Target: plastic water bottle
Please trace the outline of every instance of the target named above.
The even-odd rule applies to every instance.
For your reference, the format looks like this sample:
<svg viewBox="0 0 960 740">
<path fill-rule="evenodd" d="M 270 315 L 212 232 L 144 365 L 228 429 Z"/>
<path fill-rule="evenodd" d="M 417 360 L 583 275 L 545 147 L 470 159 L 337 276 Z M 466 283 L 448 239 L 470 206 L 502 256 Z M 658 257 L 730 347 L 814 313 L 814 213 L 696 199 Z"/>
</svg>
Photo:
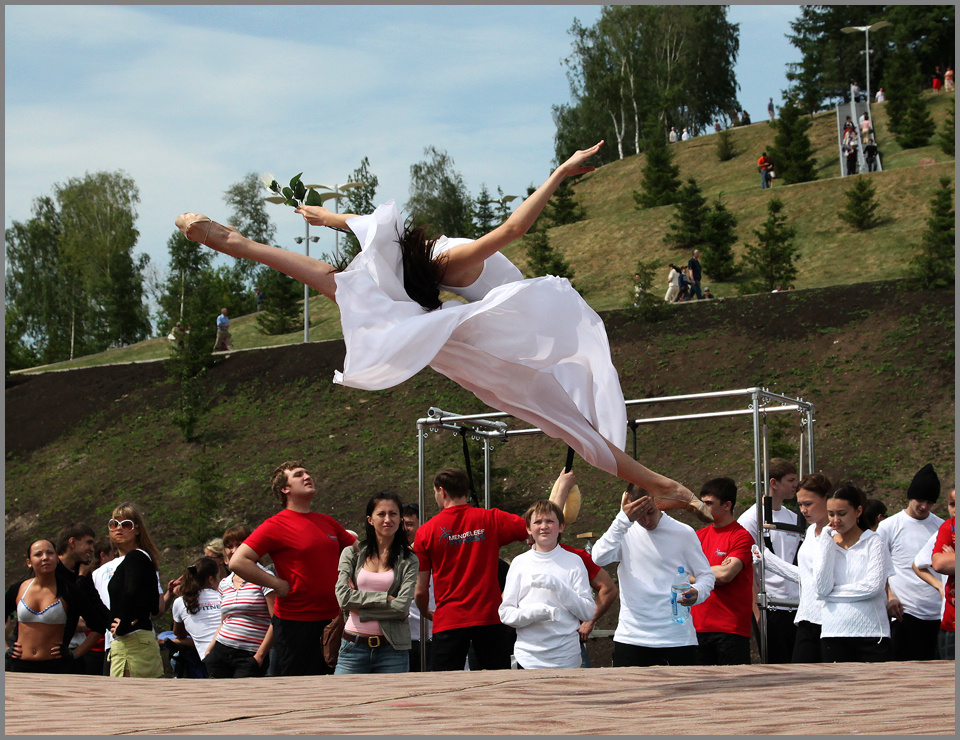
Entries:
<svg viewBox="0 0 960 740">
<path fill-rule="evenodd" d="M 678 598 L 686 591 L 690 589 L 690 582 L 683 566 L 680 566 L 676 576 L 671 586 L 671 600 L 672 616 L 676 623 L 681 624 L 685 623 L 689 615 L 689 607 L 684 607 L 678 603 Z"/>
</svg>

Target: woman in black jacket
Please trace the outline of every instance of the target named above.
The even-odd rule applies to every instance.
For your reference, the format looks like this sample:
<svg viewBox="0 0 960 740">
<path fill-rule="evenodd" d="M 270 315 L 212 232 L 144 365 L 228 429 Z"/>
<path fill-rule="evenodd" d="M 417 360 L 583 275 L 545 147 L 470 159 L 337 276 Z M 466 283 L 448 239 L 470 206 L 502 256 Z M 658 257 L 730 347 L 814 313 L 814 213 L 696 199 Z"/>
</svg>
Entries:
<svg viewBox="0 0 960 740">
<path fill-rule="evenodd" d="M 122 504 L 114 510 L 108 525 L 110 535 L 122 561 L 116 569 L 108 585 L 110 599 L 111 631 L 114 637 L 110 649 L 110 675 L 116 677 L 163 677 L 163 666 L 159 647 L 152 628 L 151 616 L 159 613 L 160 584 L 158 574 L 159 554 L 146 529 L 140 514 L 131 504 Z"/>
</svg>

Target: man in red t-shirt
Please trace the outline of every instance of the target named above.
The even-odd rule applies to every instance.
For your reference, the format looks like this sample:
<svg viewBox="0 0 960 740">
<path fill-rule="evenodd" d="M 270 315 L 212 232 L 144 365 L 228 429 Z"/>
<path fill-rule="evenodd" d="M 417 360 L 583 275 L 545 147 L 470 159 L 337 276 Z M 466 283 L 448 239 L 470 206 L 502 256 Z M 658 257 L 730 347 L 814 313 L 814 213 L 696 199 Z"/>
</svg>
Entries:
<svg viewBox="0 0 960 740">
<path fill-rule="evenodd" d="M 951 489 L 948 506 L 954 515 L 940 526 L 933 550 L 932 561 L 932 568 L 939 573 L 949 575 L 944 590 L 944 613 L 938 638 L 938 651 L 940 660 L 955 660 L 955 493 L 955 489 Z"/>
<path fill-rule="evenodd" d="M 713 524 L 699 530 L 697 534 L 716 580 L 716 586 L 707 600 L 691 609 L 698 640 L 698 665 L 730 665 L 750 663 L 750 641 L 753 591 L 752 584 L 753 573 L 751 548 L 754 540 L 748 531 L 734 519 L 733 512 L 737 495 L 736 483 L 731 478 L 718 478 L 707 482 L 701 489 L 700 497 L 714 518 Z"/>
<path fill-rule="evenodd" d="M 497 576 L 499 549 L 509 543 L 526 540 L 528 535 L 525 518 L 496 509 L 480 509 L 468 505 L 469 481 L 463 470 L 450 468 L 439 471 L 434 480 L 434 495 L 441 512 L 421 525 L 416 534 L 414 547 L 420 562 L 415 598 L 421 615 L 433 620 L 433 640 L 432 671 L 462 670 L 472 642 L 481 669 L 509 669 L 512 646 L 512 631 L 500 622 L 498 611 L 502 598 Z M 437 609 L 430 611 L 428 586 L 432 571 Z"/>
<path fill-rule="evenodd" d="M 355 543 L 357 539 L 330 516 L 310 511 L 311 502 L 316 491 L 311 477 L 299 462 L 287 461 L 274 471 L 272 490 L 284 507 L 281 512 L 267 519 L 237 548 L 230 561 L 230 568 L 244 580 L 274 589 L 277 599 L 271 624 L 275 651 L 271 659 L 278 676 L 332 674 L 323 657 L 323 629 L 341 612 L 335 594 L 339 558 L 343 549 Z M 277 572 L 276 576 L 258 567 L 257 563 L 269 553 Z"/>
</svg>

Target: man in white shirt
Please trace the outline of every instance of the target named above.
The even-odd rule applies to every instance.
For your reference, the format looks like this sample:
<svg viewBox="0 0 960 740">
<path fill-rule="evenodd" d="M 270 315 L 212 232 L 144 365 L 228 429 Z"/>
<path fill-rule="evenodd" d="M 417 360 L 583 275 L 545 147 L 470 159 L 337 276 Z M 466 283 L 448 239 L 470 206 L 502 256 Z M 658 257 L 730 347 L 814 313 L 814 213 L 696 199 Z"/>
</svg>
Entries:
<svg viewBox="0 0 960 740">
<path fill-rule="evenodd" d="M 621 603 L 618 625 L 614 637 L 613 666 L 695 665 L 698 639 L 688 607 L 705 602 L 712 591 L 716 580 L 693 529 L 658 510 L 651 497 L 631 484 L 623 495 L 621 509 L 609 528 L 595 544 L 590 555 L 600 567 L 617 561 Z M 695 584 L 677 598 L 680 617 L 687 617 L 681 624 L 672 615 L 671 588 L 680 566 L 695 577 Z"/>
<path fill-rule="evenodd" d="M 937 532 L 943 520 L 930 512 L 940 493 L 940 482 L 932 466 L 928 463 L 914 477 L 907 491 L 908 504 L 906 509 L 880 522 L 877 532 L 883 539 L 890 553 L 896 574 L 889 579 L 890 599 L 888 603 L 888 613 L 893 619 L 891 631 L 891 654 L 893 660 L 933 660 L 937 658 L 937 641 L 940 625 L 940 596 L 937 590 L 921 579 L 912 568 L 915 557 L 924 546 L 931 535 Z"/>
<path fill-rule="evenodd" d="M 807 527 L 799 515 L 783 506 L 783 502 L 794 498 L 798 487 L 797 468 L 790 462 L 781 458 L 771 458 L 768 467 L 768 490 L 772 499 L 773 522 L 791 525 L 799 525 L 802 532 Z M 766 608 L 767 663 L 791 663 L 796 631 L 795 619 L 797 606 L 773 603 Z M 758 510 L 756 504 L 747 509 L 738 519 L 738 523 L 746 529 L 758 546 L 771 550 L 781 559 L 789 563 L 796 564 L 797 555 L 802 539 L 800 532 L 780 530 L 763 530 L 762 534 L 758 532 Z M 763 568 L 763 582 L 768 601 L 799 603 L 799 584 L 774 573 L 768 568 Z M 758 593 L 761 565 L 754 565 L 754 594 Z M 760 620 L 759 608 L 754 598 L 754 617 L 758 625 Z"/>
</svg>

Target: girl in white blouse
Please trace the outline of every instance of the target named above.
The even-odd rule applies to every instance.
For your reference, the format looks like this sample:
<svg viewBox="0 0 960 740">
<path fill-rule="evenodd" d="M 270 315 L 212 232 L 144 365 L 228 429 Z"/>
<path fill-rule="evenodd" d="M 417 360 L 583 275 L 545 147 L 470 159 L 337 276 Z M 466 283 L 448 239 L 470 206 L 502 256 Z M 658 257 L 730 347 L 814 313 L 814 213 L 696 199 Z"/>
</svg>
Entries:
<svg viewBox="0 0 960 740">
<path fill-rule="evenodd" d="M 859 488 L 848 482 L 841 484 L 827 496 L 828 524 L 817 539 L 818 546 L 813 568 L 817 596 L 823 601 L 821 639 L 822 662 L 878 662 L 888 659 L 890 629 L 886 611 L 885 583 L 892 570 L 889 552 L 878 535 L 867 528 L 862 518 L 865 496 Z"/>
</svg>

